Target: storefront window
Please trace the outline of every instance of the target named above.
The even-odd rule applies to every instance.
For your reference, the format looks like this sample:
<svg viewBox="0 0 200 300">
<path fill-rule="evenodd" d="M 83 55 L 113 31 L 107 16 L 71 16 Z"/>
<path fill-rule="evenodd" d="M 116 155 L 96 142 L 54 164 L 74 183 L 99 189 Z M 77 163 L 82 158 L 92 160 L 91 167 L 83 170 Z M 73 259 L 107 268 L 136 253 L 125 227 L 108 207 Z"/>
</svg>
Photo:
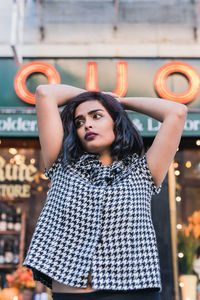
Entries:
<svg viewBox="0 0 200 300">
<path fill-rule="evenodd" d="M 45 202 L 47 193 L 49 186 L 49 181 L 44 174 L 44 167 L 38 139 L 33 140 L 11 139 L 2 139 L 0 146 L 0 199 L 1 203 L 0 210 L 0 281 L 1 289 L 7 288 L 18 274 L 13 277 L 7 275 L 12 275 L 15 271 L 21 267 L 32 237 L 37 220 Z M 29 281 L 27 286 L 25 282 L 24 287 L 28 287 L 33 292 L 36 287 L 36 283 Z M 16 282 L 15 288 L 23 288 L 22 282 L 17 282 L 18 278 L 15 278 Z M 25 275 L 23 268 L 20 272 L 27 277 L 32 275 L 27 272 Z"/>
<path fill-rule="evenodd" d="M 194 140 L 183 146 L 183 148 L 178 151 L 175 157 L 174 168 L 176 183 L 176 193 L 177 215 L 177 239 L 178 261 L 179 285 L 182 290 L 187 284 L 186 277 L 180 275 L 194 275 L 187 278 L 193 278 L 194 286 L 197 292 L 198 286 L 198 282 L 200 278 L 200 206 L 200 148 L 198 144 L 198 140 Z M 192 292 L 192 288 L 190 285 L 190 289 Z"/>
</svg>

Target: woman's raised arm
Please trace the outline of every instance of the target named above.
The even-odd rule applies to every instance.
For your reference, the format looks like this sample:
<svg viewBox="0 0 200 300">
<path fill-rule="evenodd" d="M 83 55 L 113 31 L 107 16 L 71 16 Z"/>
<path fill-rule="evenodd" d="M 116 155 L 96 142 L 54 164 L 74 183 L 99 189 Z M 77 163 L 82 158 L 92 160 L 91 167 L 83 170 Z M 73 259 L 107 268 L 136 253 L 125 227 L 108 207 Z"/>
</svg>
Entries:
<svg viewBox="0 0 200 300">
<path fill-rule="evenodd" d="M 133 110 L 147 115 L 161 122 L 162 122 L 161 126 L 151 146 L 148 150 L 146 154 L 147 162 L 156 186 L 159 187 L 166 175 L 169 167 L 174 157 L 180 142 L 181 137 L 187 115 L 188 110 L 186 106 L 182 104 L 163 99 L 157 98 L 130 97 L 119 100 L 125 110 Z"/>
<path fill-rule="evenodd" d="M 67 101 L 81 93 L 86 91 L 84 89 L 80 89 L 72 86 L 60 84 L 53 84 L 49 85 L 39 85 L 36 90 L 36 97 L 35 95 L 36 103 L 37 120 L 39 136 L 44 164 L 48 170 L 56 159 L 60 151 L 62 145 L 63 137 L 64 133 L 62 123 L 59 112 L 58 107 L 64 105 Z"/>
</svg>

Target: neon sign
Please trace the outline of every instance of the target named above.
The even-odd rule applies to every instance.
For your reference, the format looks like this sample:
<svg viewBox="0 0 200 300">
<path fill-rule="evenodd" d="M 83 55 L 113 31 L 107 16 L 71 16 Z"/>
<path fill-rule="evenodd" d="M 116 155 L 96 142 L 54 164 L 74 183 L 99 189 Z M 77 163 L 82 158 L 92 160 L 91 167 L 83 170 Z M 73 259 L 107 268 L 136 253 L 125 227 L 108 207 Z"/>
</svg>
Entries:
<svg viewBox="0 0 200 300">
<path fill-rule="evenodd" d="M 200 78 L 196 70 L 191 66 L 190 65 L 183 62 L 174 61 L 167 64 L 166 64 L 159 69 L 155 77 L 155 88 L 157 92 L 161 98 L 168 99 L 172 101 L 179 102 L 183 104 L 185 104 L 190 102 L 196 98 L 200 90 Z M 189 81 L 189 88 L 183 93 L 174 93 L 168 89 L 166 83 L 167 77 L 174 73 L 180 73 L 184 75 Z"/>
<path fill-rule="evenodd" d="M 200 91 L 200 78 L 198 72 L 191 66 L 183 62 L 176 61 L 163 65 L 158 71 L 155 76 L 154 81 L 154 86 L 156 91 L 160 97 L 166 99 L 186 104 L 190 102 L 196 98 Z M 29 91 L 26 87 L 26 81 L 29 76 L 34 73 L 43 73 L 47 78 L 49 84 L 60 84 L 60 75 L 54 67 L 47 63 L 39 61 L 35 61 L 26 64 L 18 71 L 15 77 L 14 83 L 14 87 L 17 95 L 20 99 L 30 104 L 35 104 L 35 95 Z M 119 61 L 117 64 L 117 81 L 116 88 L 113 92 L 121 97 L 125 96 L 128 89 L 128 66 L 127 62 L 123 61 Z M 183 75 L 188 79 L 189 83 L 189 88 L 183 93 L 178 94 L 171 91 L 167 88 L 166 81 L 168 77 L 174 73 L 179 73 Z M 97 62 L 88 62 L 87 66 L 86 75 L 86 89 L 89 91 L 99 91 L 98 85 L 98 81 Z"/>
<path fill-rule="evenodd" d="M 56 69 L 54 67 L 47 63 L 38 61 L 34 61 L 26 64 L 19 70 L 15 77 L 14 84 L 14 86 L 17 96 L 24 101 L 30 104 L 35 104 L 35 94 L 31 93 L 26 87 L 26 81 L 28 77 L 29 76 L 34 73 L 42 73 L 47 77 L 49 85 L 50 84 L 59 84 L 60 82 L 60 76 Z"/>
<path fill-rule="evenodd" d="M 124 97 L 126 94 L 128 87 L 128 72 L 127 63 L 121 61 L 117 63 L 117 86 L 115 90 L 112 92 L 122 97 Z M 97 81 L 97 66 L 96 62 L 90 62 L 87 64 L 86 83 L 86 89 L 89 91 L 99 91 Z"/>
<path fill-rule="evenodd" d="M 47 78 L 49 84 L 60 84 L 60 77 L 58 71 L 54 67 L 47 63 L 38 61 L 34 61 L 29 63 L 25 65 L 20 69 L 16 75 L 14 82 L 14 86 L 17 96 L 24 101 L 30 104 L 35 104 L 35 95 L 29 91 L 26 87 L 26 81 L 29 76 L 34 73 L 43 73 Z M 126 94 L 128 87 L 128 77 L 127 62 L 117 62 L 117 86 L 114 93 L 122 97 Z M 99 91 L 97 84 L 97 64 L 94 62 L 89 62 L 87 66 L 86 87 L 87 91 Z"/>
</svg>

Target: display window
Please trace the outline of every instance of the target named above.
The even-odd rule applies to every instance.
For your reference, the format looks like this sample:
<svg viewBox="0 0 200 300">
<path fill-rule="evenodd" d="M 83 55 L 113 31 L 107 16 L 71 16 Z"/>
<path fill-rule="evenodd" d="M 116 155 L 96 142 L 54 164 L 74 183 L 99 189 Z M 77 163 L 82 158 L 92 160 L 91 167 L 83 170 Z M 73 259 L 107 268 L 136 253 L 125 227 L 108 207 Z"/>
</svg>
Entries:
<svg viewBox="0 0 200 300">
<path fill-rule="evenodd" d="M 20 292 L 23 290 L 28 290 L 31 299 L 38 289 L 42 293 L 46 292 L 46 288 L 39 283 L 34 282 L 32 276 L 31 271 L 21 266 L 28 249 L 35 226 L 40 213 L 44 205 L 49 187 L 50 181 L 44 176 L 44 168 L 39 141 L 38 139 L 21 139 L 0 139 L 0 199 L 1 203 L 0 208 L 0 287 L 2 291 L 8 288 L 15 288 Z"/>
<path fill-rule="evenodd" d="M 200 299 L 200 139 L 185 139 L 182 143 L 176 154 L 174 162 L 174 171 L 176 186 L 176 194 L 175 194 L 177 218 L 176 226 L 177 232 L 177 252 L 179 285 L 183 299 Z"/>
</svg>

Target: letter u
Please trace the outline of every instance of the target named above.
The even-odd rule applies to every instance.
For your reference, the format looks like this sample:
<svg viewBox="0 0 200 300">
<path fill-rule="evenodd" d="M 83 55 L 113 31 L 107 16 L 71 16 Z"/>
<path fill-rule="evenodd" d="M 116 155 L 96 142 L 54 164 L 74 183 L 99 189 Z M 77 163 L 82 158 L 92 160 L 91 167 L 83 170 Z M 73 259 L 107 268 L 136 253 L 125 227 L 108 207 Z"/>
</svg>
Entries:
<svg viewBox="0 0 200 300">
<path fill-rule="evenodd" d="M 127 91 L 128 87 L 128 71 L 127 62 L 126 62 L 121 61 L 117 63 L 117 86 L 115 90 L 112 92 L 122 97 L 124 97 Z M 89 91 L 100 91 L 98 87 L 97 78 L 97 63 L 95 62 L 88 62 L 87 66 L 86 83 L 86 89 Z"/>
</svg>

